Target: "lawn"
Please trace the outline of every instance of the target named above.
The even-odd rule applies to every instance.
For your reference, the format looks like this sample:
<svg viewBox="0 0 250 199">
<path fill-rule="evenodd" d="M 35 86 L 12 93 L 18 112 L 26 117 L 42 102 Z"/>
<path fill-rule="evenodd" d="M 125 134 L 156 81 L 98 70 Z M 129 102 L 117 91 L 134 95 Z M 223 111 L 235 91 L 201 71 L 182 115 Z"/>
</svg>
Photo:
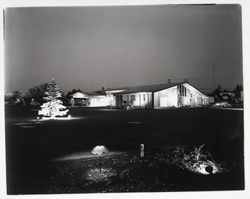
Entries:
<svg viewBox="0 0 250 199">
<path fill-rule="evenodd" d="M 70 108 L 71 120 L 36 121 L 37 110 L 33 108 L 19 107 L 6 107 L 5 111 L 6 119 L 6 153 L 8 194 L 53 193 L 118 192 L 165 191 L 238 190 L 244 189 L 243 133 L 243 111 L 235 110 L 222 110 L 207 108 L 151 110 L 130 110 L 130 111 L 111 109 Z M 217 163 L 223 167 L 223 172 L 218 174 L 204 175 L 193 172 L 183 167 L 180 160 L 184 158 L 183 154 L 191 152 L 201 146 L 203 151 L 209 153 Z M 104 145 L 111 151 L 101 159 L 103 172 L 99 172 L 99 158 L 89 153 L 95 145 Z M 139 159 L 139 149 L 141 143 L 145 145 L 145 159 Z"/>
</svg>

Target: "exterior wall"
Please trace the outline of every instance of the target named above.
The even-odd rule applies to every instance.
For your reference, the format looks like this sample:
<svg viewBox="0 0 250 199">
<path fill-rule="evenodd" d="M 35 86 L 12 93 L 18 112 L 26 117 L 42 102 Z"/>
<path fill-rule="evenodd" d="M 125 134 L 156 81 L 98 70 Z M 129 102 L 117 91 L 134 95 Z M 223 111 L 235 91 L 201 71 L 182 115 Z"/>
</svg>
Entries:
<svg viewBox="0 0 250 199">
<path fill-rule="evenodd" d="M 195 101 L 193 97 L 193 95 L 189 89 L 188 90 L 185 86 L 183 87 L 187 90 L 186 91 L 184 95 L 182 94 L 181 96 L 180 91 L 179 89 L 178 92 L 178 107 L 189 106 L 194 106 L 195 102 L 194 104 Z"/>
<path fill-rule="evenodd" d="M 124 94 L 119 93 L 124 91 L 123 90 L 119 90 L 106 92 L 106 95 L 99 95 L 89 96 L 88 101 L 89 102 L 88 107 L 103 107 L 108 106 L 120 108 L 127 106 L 139 107 L 144 108 L 155 108 L 178 107 L 189 106 L 194 107 L 208 105 L 209 103 L 209 98 L 189 84 L 184 82 L 183 84 L 159 91 L 155 92 L 143 92 Z"/>
<path fill-rule="evenodd" d="M 190 101 L 190 106 L 194 107 L 208 105 L 209 103 L 209 97 L 205 95 L 198 90 L 193 87 L 189 84 L 188 83 L 184 83 L 183 86 L 185 86 L 187 89 L 188 93 L 190 93 L 190 95 L 188 97 Z"/>
<path fill-rule="evenodd" d="M 117 105 L 114 105 L 118 108 L 122 108 L 123 104 L 123 96 L 121 94 L 117 94 L 115 97 L 115 104 Z"/>
<path fill-rule="evenodd" d="M 115 107 L 116 105 L 116 97 L 112 94 L 107 94 L 106 97 L 108 101 L 108 105 L 107 106 Z"/>
<path fill-rule="evenodd" d="M 178 106 L 177 101 L 178 103 L 178 97 L 177 86 L 170 88 L 159 91 L 154 93 L 154 108 L 169 107 L 176 107 Z"/>
<path fill-rule="evenodd" d="M 89 105 L 88 103 L 88 107 L 100 107 L 109 106 L 109 98 L 106 96 L 92 96 L 88 99 Z"/>
<path fill-rule="evenodd" d="M 87 99 L 83 98 L 71 98 L 70 103 L 71 106 L 86 106 L 86 103 Z"/>
<path fill-rule="evenodd" d="M 71 98 L 69 102 L 71 106 L 86 106 L 87 102 L 86 104 L 88 96 L 88 95 L 81 92 L 77 92 L 73 94 L 72 93 Z"/>
<path fill-rule="evenodd" d="M 141 107 L 143 108 L 152 107 L 152 94 L 149 92 L 138 92 L 140 93 L 123 94 L 122 97 L 123 102 L 123 106 L 126 106 Z"/>
<path fill-rule="evenodd" d="M 88 103 L 89 101 L 88 107 L 103 107 L 107 106 L 114 107 L 116 106 L 116 97 L 112 94 L 108 94 L 106 95 L 100 95 L 90 96 L 88 99 Z"/>
<path fill-rule="evenodd" d="M 180 86 L 177 86 L 162 90 L 154 93 L 154 108 L 176 107 L 180 107 L 189 106 L 194 107 L 208 105 L 209 103 L 209 98 L 193 87 L 187 83 L 183 83 L 185 84 L 182 84 L 182 93 L 180 90 Z M 185 88 L 185 93 L 184 91 Z"/>
</svg>

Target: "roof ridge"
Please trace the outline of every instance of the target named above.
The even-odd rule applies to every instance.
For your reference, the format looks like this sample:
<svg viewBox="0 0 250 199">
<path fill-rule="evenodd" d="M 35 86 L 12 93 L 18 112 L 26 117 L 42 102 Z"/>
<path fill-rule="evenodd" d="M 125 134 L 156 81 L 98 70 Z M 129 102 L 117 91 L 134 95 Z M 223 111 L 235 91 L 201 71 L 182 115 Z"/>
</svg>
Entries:
<svg viewBox="0 0 250 199">
<path fill-rule="evenodd" d="M 188 82 L 176 82 L 174 83 L 166 83 L 154 84 L 150 84 L 135 86 L 120 87 L 116 88 L 107 88 L 103 90 L 99 90 L 102 91 L 106 91 L 117 90 L 121 90 L 133 88 L 143 87 L 152 86 L 156 86 L 171 85 L 176 85 L 186 83 Z"/>
</svg>

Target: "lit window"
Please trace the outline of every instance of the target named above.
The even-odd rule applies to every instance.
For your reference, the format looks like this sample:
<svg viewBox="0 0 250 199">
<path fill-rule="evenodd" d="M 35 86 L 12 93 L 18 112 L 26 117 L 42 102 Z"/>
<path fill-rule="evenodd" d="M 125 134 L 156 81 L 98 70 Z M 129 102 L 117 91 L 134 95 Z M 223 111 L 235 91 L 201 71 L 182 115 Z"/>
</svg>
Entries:
<svg viewBox="0 0 250 199">
<path fill-rule="evenodd" d="M 182 85 L 181 85 L 177 88 L 179 88 L 179 95 L 181 96 L 185 96 L 186 92 L 186 88 Z"/>
<path fill-rule="evenodd" d="M 130 103 L 131 102 L 132 104 L 135 100 L 135 95 L 131 95 Z"/>
<path fill-rule="evenodd" d="M 178 88 L 180 97 L 181 96 L 185 96 L 186 97 L 187 96 L 187 92 L 186 87 L 182 86 L 184 85 L 179 85 Z"/>
</svg>

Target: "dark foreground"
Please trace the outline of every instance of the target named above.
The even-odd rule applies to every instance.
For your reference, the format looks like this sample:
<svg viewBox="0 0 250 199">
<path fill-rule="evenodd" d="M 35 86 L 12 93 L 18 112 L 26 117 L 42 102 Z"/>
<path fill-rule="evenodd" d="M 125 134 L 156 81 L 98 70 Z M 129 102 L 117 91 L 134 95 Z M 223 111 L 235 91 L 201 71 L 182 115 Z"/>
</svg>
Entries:
<svg viewBox="0 0 250 199">
<path fill-rule="evenodd" d="M 194 191 L 217 190 L 244 190 L 243 126 L 243 111 L 208 109 L 199 108 L 195 109 L 145 110 L 134 110 L 130 111 L 116 110 L 85 109 L 81 108 L 70 109 L 73 120 L 43 121 L 36 122 L 37 110 L 19 107 L 6 107 L 6 132 L 7 190 L 8 194 L 59 193 L 117 192 L 166 191 Z M 217 174 L 202 175 L 183 167 L 183 160 L 187 159 L 187 154 L 202 145 L 202 150 L 210 154 L 215 162 L 219 163 L 224 171 Z M 111 151 L 101 159 L 102 170 L 99 169 L 100 159 L 89 153 L 95 145 L 104 145 Z M 142 142 L 145 146 L 145 159 L 139 159 L 139 146 Z"/>
</svg>

